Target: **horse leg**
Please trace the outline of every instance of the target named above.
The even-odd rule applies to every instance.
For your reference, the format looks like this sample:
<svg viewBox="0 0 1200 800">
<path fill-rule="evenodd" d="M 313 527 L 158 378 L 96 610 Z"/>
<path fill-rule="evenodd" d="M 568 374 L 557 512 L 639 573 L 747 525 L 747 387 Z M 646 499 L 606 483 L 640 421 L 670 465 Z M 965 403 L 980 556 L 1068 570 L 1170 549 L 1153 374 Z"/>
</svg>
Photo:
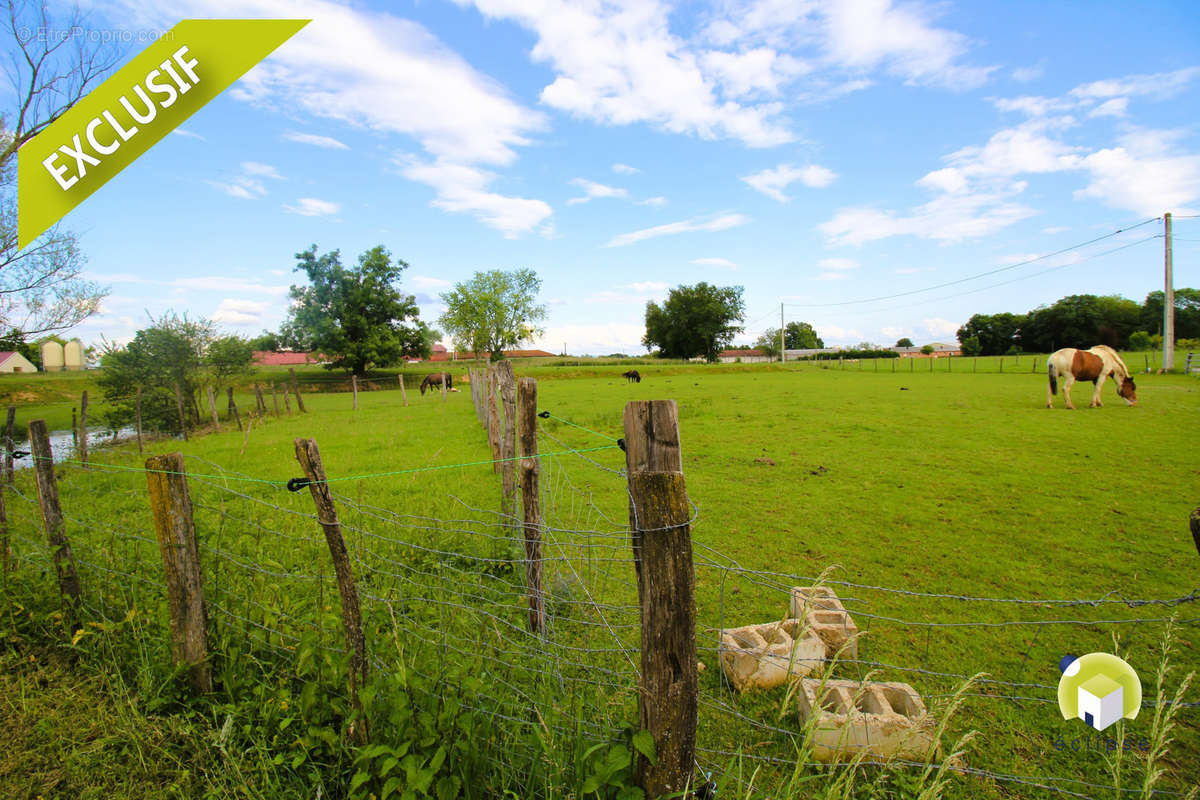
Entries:
<svg viewBox="0 0 1200 800">
<path fill-rule="evenodd" d="M 1105 380 L 1106 376 L 1102 374 L 1102 375 L 1093 381 L 1095 387 L 1090 407 L 1095 408 L 1102 407 L 1101 396 L 1101 388 Z"/>
<path fill-rule="evenodd" d="M 1064 394 L 1066 409 L 1075 410 L 1075 407 L 1072 402 L 1070 394 L 1071 388 L 1075 380 L 1074 375 L 1068 372 L 1064 377 L 1063 386 L 1063 394 Z"/>
<path fill-rule="evenodd" d="M 1046 407 L 1052 409 L 1053 407 L 1053 401 L 1055 392 L 1057 388 L 1056 383 L 1055 368 L 1053 364 L 1048 365 L 1048 398 Z"/>
</svg>

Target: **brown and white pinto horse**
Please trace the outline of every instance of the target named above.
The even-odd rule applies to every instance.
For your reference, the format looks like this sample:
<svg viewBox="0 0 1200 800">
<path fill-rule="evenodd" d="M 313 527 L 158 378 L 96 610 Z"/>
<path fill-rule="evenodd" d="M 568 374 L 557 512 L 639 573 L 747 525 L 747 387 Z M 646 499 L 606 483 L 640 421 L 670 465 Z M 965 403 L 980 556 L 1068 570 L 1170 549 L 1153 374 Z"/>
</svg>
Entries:
<svg viewBox="0 0 1200 800">
<path fill-rule="evenodd" d="M 1064 377 L 1063 393 L 1067 409 L 1074 409 L 1070 396 L 1070 390 L 1075 380 L 1090 380 L 1096 385 L 1089 407 L 1101 407 L 1101 388 L 1107 378 L 1112 377 L 1116 383 L 1118 395 L 1130 406 L 1136 405 L 1136 387 L 1127 366 L 1114 350 L 1104 345 L 1098 345 L 1086 351 L 1069 348 L 1061 349 L 1050 355 L 1047 362 L 1049 385 L 1047 408 L 1053 408 L 1053 399 L 1057 391 L 1058 376 Z"/>
</svg>

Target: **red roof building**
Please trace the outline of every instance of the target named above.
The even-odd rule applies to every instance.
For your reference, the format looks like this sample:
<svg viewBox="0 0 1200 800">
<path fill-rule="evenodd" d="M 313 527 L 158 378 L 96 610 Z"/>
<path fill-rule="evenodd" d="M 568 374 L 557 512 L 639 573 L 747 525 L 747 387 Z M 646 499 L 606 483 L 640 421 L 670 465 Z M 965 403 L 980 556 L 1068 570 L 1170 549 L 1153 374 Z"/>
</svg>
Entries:
<svg viewBox="0 0 1200 800">
<path fill-rule="evenodd" d="M 253 360 L 255 364 L 266 366 L 296 366 L 322 363 L 324 359 L 322 354 L 294 352 L 253 351 Z"/>
</svg>

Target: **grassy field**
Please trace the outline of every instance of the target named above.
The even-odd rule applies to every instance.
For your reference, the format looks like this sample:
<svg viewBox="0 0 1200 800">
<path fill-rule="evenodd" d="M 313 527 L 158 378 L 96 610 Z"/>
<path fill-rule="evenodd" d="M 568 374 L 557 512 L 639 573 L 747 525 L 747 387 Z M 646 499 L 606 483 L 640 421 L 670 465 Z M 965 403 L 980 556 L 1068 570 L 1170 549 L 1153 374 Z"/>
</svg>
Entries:
<svg viewBox="0 0 1200 800">
<path fill-rule="evenodd" d="M 337 611 L 325 566 L 315 595 L 301 578 L 327 559 L 306 493 L 285 493 L 277 484 L 299 474 L 290 443 L 295 436 L 316 437 L 348 527 L 352 550 L 368 573 L 366 614 L 374 648 L 404 651 L 389 658 L 393 673 L 432 648 L 455 646 L 447 630 L 474 642 L 452 651 L 485 685 L 478 686 L 450 668 L 432 670 L 466 707 L 510 708 L 503 686 L 528 680 L 567 730 L 530 744 L 499 724 L 464 735 L 461 717 L 437 731 L 480 743 L 474 750 L 539 747 L 540 773 L 517 776 L 460 751 L 465 775 L 486 775 L 489 788 L 571 784 L 598 770 L 581 747 L 597 737 L 580 719 L 610 726 L 636 718 L 631 693 L 582 672 L 630 681 L 620 648 L 637 641 L 631 561 L 619 529 L 628 513 L 621 452 L 613 447 L 627 400 L 673 398 L 679 405 L 684 465 L 695 523 L 702 760 L 727 778 L 760 770 L 754 784 L 776 796 L 793 769 L 796 721 L 781 693 L 738 696 L 722 682 L 716 650 L 719 629 L 782 618 L 789 586 L 807 584 L 824 571 L 867 635 L 859 664 L 843 664 L 841 676 L 907 681 L 937 714 L 964 677 L 984 671 L 993 682 L 972 686 L 946 737 L 978 730 L 964 763 L 989 773 L 1043 780 L 1087 796 L 1113 796 L 1104 754 L 1055 749 L 1054 740 L 1084 735 L 1079 722 L 1064 723 L 1051 700 L 1060 656 L 1112 649 L 1114 632 L 1152 698 L 1164 616 L 1180 613 L 1170 687 L 1199 666 L 1195 605 L 1009 603 L 963 599 L 1095 600 L 1111 593 L 1130 599 L 1185 597 L 1196 588 L 1197 558 L 1186 524 L 1200 494 L 1200 380 L 1176 375 L 1139 377 L 1139 406 L 1128 409 L 1107 386 L 1102 410 L 1085 409 L 1089 384 L 1075 388 L 1076 412 L 1045 409 L 1045 377 L 1028 355 L 1000 370 L 998 360 L 930 362 L 645 367 L 642 384 L 626 384 L 617 365 L 519 366 L 540 381 L 539 407 L 554 415 L 544 423 L 543 452 L 607 448 L 544 458 L 543 500 L 553 532 L 547 583 L 559 623 L 554 644 L 514 656 L 521 618 L 513 542 L 492 532 L 500 485 L 489 464 L 423 471 L 490 458 L 466 391 L 442 400 L 412 395 L 403 409 L 396 391 L 363 391 L 357 413 L 344 393 L 309 396 L 309 415 L 272 420 L 244 435 L 234 431 L 151 446 L 188 453 L 197 510 L 197 530 L 219 564 L 205 578 L 221 594 L 212 626 L 228 648 L 217 660 L 219 697 L 200 707 L 172 697 L 164 645 L 146 635 L 162 626 L 156 567 L 142 474 L 62 465 L 61 494 L 86 584 L 108 586 L 93 603 L 111 621 L 69 649 L 89 676 L 110 661 L 123 687 L 125 702 L 154 734 L 140 742 L 150 766 L 124 788 L 105 783 L 105 796 L 142 796 L 139 782 L 160 769 L 176 795 L 298 796 L 316 780 L 334 797 L 363 766 L 349 753 L 319 739 L 346 708 L 305 696 L 304 685 L 338 686 Z M 51 570 L 37 547 L 36 511 L 9 498 L 19 567 L 7 587 L 6 657 L 46 648 L 55 622 Z M 1195 707 L 1182 710 L 1161 788 L 1182 791 L 1200 780 L 1200 731 Z M 179 770 L 180 753 L 221 736 L 233 719 L 238 781 L 211 767 Z M 1043 797 L 1045 789 L 995 777 L 958 777 L 947 792 L 950 797 Z M 853 796 L 906 797 L 912 769 L 864 770 Z M 42 774 L 12 758 L 0 772 L 0 789 L 36 786 Z M 827 793 L 837 775 L 812 767 L 798 797 Z M 287 703 L 304 708 L 308 737 L 282 734 Z M 140 460 L 127 446 L 95 455 L 97 462 L 137 467 Z M 465 633 L 475 602 L 491 602 L 493 619 Z M 1131 737 L 1149 731 L 1153 707 L 1124 727 Z M 37 691 L 53 692 L 64 674 L 56 665 Z M 1132 759 L 1125 785 L 1141 785 L 1140 761 Z M 29 735 L 19 740 L 37 757 L 46 743 Z M 256 627 L 297 634 L 297 643 L 259 633 Z M 400 629 L 436 633 L 401 642 Z M 594 599 L 603 621 L 580 612 Z M 44 730 L 70 723 L 49 713 Z M 724 795 L 741 796 L 747 788 L 730 782 Z M 120 623 L 129 605 L 145 615 Z M 302 375 L 316 389 L 324 375 Z"/>
</svg>

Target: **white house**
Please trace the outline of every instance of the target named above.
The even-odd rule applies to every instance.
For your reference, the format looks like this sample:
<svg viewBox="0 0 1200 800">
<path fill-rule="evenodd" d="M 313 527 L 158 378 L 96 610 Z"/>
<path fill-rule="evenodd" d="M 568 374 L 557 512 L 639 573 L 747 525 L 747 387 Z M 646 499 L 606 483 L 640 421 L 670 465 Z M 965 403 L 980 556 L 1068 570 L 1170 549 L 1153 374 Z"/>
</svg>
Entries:
<svg viewBox="0 0 1200 800">
<path fill-rule="evenodd" d="M 12 351 L 0 352 L 0 372 L 4 373 L 27 372 L 37 372 L 36 366 L 18 352 Z"/>
<path fill-rule="evenodd" d="M 1114 680 L 1103 674 L 1098 674 L 1077 686 L 1078 698 L 1078 715 L 1087 724 L 1099 731 L 1103 730 L 1123 716 L 1123 687 Z"/>
</svg>

